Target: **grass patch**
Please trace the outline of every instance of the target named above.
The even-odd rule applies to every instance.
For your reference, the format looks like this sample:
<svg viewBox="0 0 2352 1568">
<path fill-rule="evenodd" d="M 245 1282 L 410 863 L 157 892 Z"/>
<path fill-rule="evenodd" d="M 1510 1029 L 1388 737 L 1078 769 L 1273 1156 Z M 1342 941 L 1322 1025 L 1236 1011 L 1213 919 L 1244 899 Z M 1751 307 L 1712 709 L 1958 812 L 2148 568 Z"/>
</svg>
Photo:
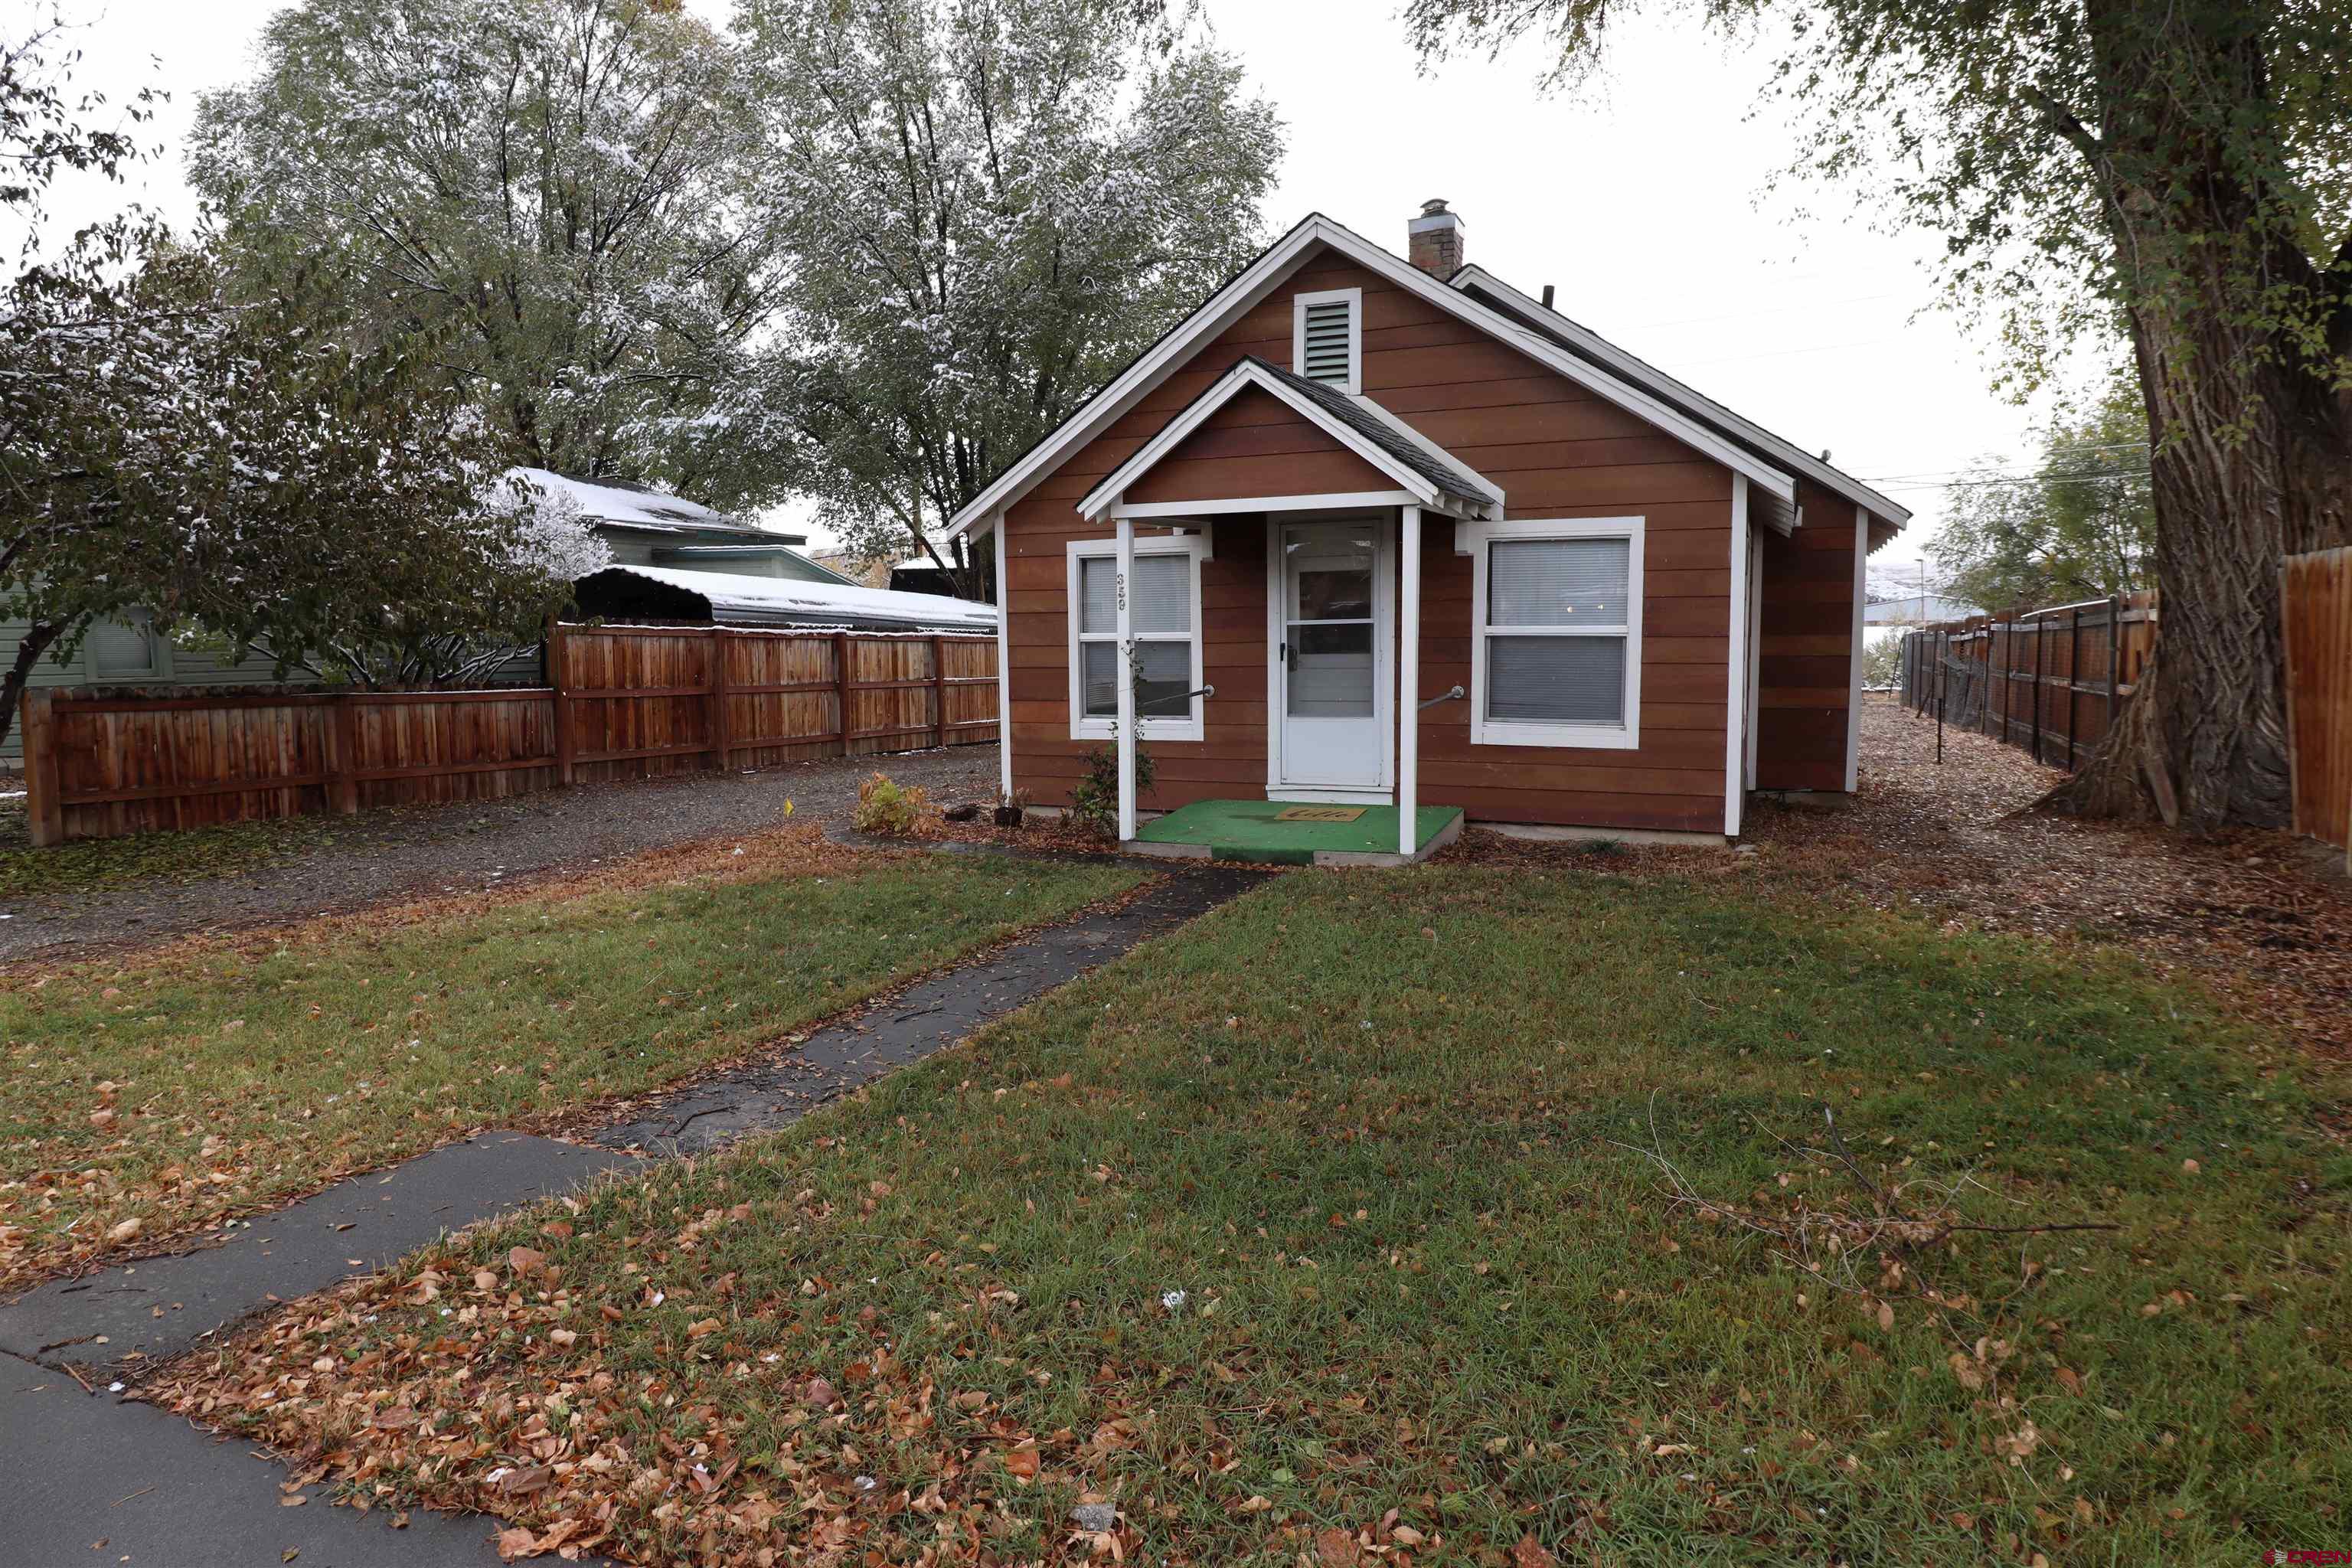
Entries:
<svg viewBox="0 0 2352 1568">
<path fill-rule="evenodd" d="M 0 813 L 0 898 L 21 898 L 97 890 L 143 884 L 177 884 L 225 876 L 278 863 L 335 843 L 332 826 L 317 817 L 231 824 L 184 832 L 145 834 L 102 839 L 79 839 L 43 848 L 31 847 L 21 802 L 9 802 Z"/>
<path fill-rule="evenodd" d="M 742 871 L 583 893 L 579 884 L 485 900 L 399 924 L 327 920 L 256 942 L 194 943 L 140 960 L 95 962 L 0 990 L 0 1039 L 9 1087 L 0 1111 L 0 1289 L 89 1259 L 100 1247 L 142 1245 L 405 1156 L 485 1124 L 529 1124 L 574 1106 L 659 1087 L 864 998 L 917 972 L 1134 884 L 1132 871 L 970 857 L 873 855 L 842 848 L 804 831 L 757 839 Z"/>
<path fill-rule="evenodd" d="M 166 1403 L 317 1457 L 374 1490 L 507 1515 L 509 1550 L 594 1542 L 637 1562 L 799 1561 L 1016 1561 L 1093 1551 L 1066 1521 L 1081 1497 L 1114 1500 L 1125 1559 L 1199 1563 L 2242 1563 L 2268 1543 L 2338 1540 L 2352 1484 L 2347 1257 L 2352 1161 L 2313 1133 L 2312 1092 L 2267 1064 L 2272 1041 L 2116 959 L 1664 881 L 1431 868 L 1284 879 L 782 1136 L 505 1221 L 280 1316 L 254 1337 L 184 1368 Z M 2112 1221 L 2116 1233 L 1984 1237 L 1859 1260 L 1867 1295 L 1824 1289 L 1758 1237 L 1674 1202 L 1633 1144 L 1667 1152 L 1695 1188 L 1761 1215 L 1840 1211 L 1845 1175 L 1792 1150 L 1828 1104 L 1874 1180 L 1971 1177 L 1957 1202 L 1969 1222 Z"/>
</svg>

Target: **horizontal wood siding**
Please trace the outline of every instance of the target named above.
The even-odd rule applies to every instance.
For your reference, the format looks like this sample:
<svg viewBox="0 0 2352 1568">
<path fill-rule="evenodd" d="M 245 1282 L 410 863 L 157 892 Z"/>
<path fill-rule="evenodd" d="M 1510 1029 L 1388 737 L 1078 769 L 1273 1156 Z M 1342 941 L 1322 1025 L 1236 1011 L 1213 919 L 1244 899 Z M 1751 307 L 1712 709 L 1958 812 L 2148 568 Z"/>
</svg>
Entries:
<svg viewBox="0 0 2352 1568">
<path fill-rule="evenodd" d="M 1809 480 L 1799 481 L 1802 523 L 1790 538 L 1763 531 L 1759 648 L 1757 788 L 1834 792 L 1843 790 L 1851 691 L 1856 507 Z"/>
<path fill-rule="evenodd" d="M 1505 489 L 1511 519 L 1643 515 L 1646 520 L 1642 744 L 1638 752 L 1470 745 L 1467 701 L 1441 704 L 1420 718 L 1423 802 L 1460 805 L 1475 819 L 1714 831 L 1722 828 L 1728 616 L 1731 474 L 1717 464 L 1383 279 L 1323 251 L 1011 508 L 1006 526 L 1015 784 L 1040 804 L 1063 804 L 1094 742 L 1069 739 L 1066 544 L 1074 538 L 1108 538 L 1112 526 L 1082 523 L 1073 506 L 1245 353 L 1290 364 L 1293 293 L 1349 288 L 1364 290 L 1363 377 L 1368 395 Z M 1250 513 L 1214 520 L 1215 559 L 1203 564 L 1206 678 L 1219 691 L 1206 705 L 1202 742 L 1150 742 L 1159 781 L 1142 805 L 1164 810 L 1199 799 L 1263 795 L 1267 778 L 1265 517 Z M 1173 500 L 1391 488 L 1313 468 L 1334 444 L 1288 428 L 1278 399 L 1239 396 L 1179 449 L 1182 470 L 1159 465 L 1129 498 Z M 1472 560 L 1454 552 L 1451 521 L 1432 517 L 1424 525 L 1422 696 L 1470 683 Z"/>
<path fill-rule="evenodd" d="M 1214 412 L 1124 493 L 1132 502 L 1190 501 L 1394 489 L 1396 482 L 1268 392 L 1251 386 Z"/>
</svg>

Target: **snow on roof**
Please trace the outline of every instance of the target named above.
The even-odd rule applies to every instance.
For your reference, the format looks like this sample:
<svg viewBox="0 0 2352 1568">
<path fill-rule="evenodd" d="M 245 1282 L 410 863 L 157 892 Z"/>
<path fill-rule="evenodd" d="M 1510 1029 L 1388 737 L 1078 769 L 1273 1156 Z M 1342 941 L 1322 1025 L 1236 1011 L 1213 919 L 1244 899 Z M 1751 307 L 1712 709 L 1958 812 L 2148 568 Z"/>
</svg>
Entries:
<svg viewBox="0 0 2352 1568">
<path fill-rule="evenodd" d="M 691 500 L 646 487 L 587 481 L 538 468 L 523 467 L 511 470 L 551 496 L 567 496 L 576 504 L 582 516 L 593 521 L 670 531 L 715 530 L 761 535 L 767 531 Z"/>
<path fill-rule="evenodd" d="M 863 587 L 853 584 L 633 565 L 614 565 L 598 575 L 625 573 L 699 595 L 710 605 L 714 619 L 739 623 L 824 626 L 858 626 L 992 634 L 998 622 L 994 605 L 940 595 Z"/>
</svg>

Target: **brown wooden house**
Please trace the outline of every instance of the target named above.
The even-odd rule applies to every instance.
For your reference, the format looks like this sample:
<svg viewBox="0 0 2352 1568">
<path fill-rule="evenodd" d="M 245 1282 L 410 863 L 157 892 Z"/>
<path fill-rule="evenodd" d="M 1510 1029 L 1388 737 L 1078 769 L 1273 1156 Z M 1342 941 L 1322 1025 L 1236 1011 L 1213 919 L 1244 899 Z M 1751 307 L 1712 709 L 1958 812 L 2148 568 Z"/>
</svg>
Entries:
<svg viewBox="0 0 2352 1568">
<path fill-rule="evenodd" d="M 1749 790 L 1847 792 L 1854 787 L 1864 558 L 1910 515 L 1891 500 L 1649 366 L 1462 258 L 1461 220 L 1435 201 L 1410 224 L 1408 260 L 1318 215 L 1294 227 L 952 519 L 953 531 L 992 539 L 1000 589 L 1005 790 L 1062 805 L 1091 750 L 1140 737 L 1157 773 L 1149 794 L 1123 790 L 1121 838 L 1135 840 L 1147 816 L 1209 803 L 1364 806 L 1394 854 L 1424 852 L 1444 819 L 1737 836 Z"/>
</svg>

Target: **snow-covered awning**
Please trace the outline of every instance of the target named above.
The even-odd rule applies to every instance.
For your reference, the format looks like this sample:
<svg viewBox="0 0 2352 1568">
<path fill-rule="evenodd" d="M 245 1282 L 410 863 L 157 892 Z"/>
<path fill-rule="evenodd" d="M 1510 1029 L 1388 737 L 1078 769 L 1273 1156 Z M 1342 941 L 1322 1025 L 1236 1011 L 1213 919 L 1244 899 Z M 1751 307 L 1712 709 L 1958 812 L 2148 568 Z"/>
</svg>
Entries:
<svg viewBox="0 0 2352 1568">
<path fill-rule="evenodd" d="M 593 522 L 648 531 L 700 533 L 720 531 L 740 534 L 754 543 L 764 536 L 779 546 L 789 544 L 794 537 L 777 534 L 685 498 L 645 487 L 583 480 L 540 468 L 523 467 L 511 470 L 551 498 L 567 498 L 582 517 Z"/>
<path fill-rule="evenodd" d="M 580 580 L 575 591 L 582 613 L 608 618 L 708 620 L 716 624 L 993 635 L 999 615 L 994 605 L 950 597 L 840 584 L 648 566 L 615 565 Z"/>
</svg>

